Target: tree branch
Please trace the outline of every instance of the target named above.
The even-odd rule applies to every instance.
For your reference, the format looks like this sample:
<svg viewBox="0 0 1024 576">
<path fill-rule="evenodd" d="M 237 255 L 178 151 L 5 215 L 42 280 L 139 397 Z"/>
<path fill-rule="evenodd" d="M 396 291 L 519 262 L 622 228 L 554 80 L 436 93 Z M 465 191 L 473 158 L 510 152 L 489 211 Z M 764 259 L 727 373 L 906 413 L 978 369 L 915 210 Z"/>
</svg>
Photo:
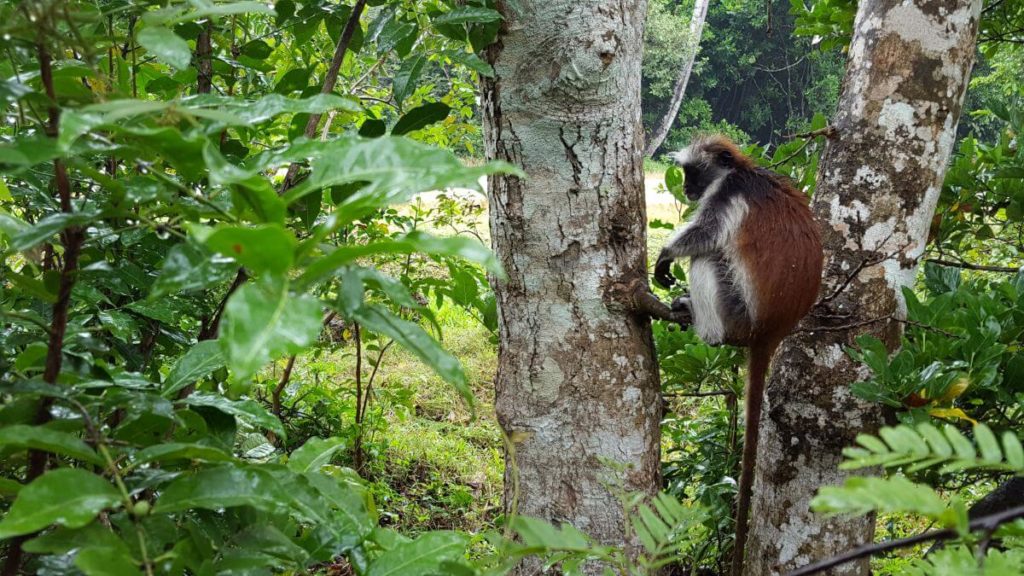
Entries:
<svg viewBox="0 0 1024 576">
<path fill-rule="evenodd" d="M 332 92 L 336 85 L 339 71 L 356 28 L 359 24 L 362 13 L 366 4 L 366 0 L 357 0 L 336 47 L 331 64 L 326 75 L 321 90 L 321 94 L 327 94 Z M 295 180 L 297 176 L 299 167 L 298 163 L 292 163 L 289 167 L 285 178 L 282 184 L 282 191 L 286 191 L 295 185 Z M 313 138 L 316 132 L 316 128 L 321 118 L 321 114 L 311 114 L 307 122 L 304 132 L 305 138 Z"/>
<path fill-rule="evenodd" d="M 878 553 L 890 550 L 907 547 L 923 542 L 935 540 L 949 540 L 959 536 L 956 530 L 950 529 L 945 529 L 927 532 L 906 538 L 861 546 L 847 552 L 798 569 L 787 574 L 787 576 L 805 576 L 821 572 L 857 559 L 871 556 Z M 982 530 L 988 532 L 994 531 L 999 525 L 1024 517 L 1024 506 L 1018 506 L 995 514 L 981 517 L 971 521 L 968 528 L 972 531 Z"/>
<path fill-rule="evenodd" d="M 1017 267 L 995 266 L 975 264 L 964 262 L 952 261 L 940 259 L 927 259 L 926 262 L 937 264 L 942 266 L 953 267 L 972 270 L 1005 273 L 1016 273 L 1024 271 L 1024 266 Z"/>
<path fill-rule="evenodd" d="M 56 383 L 62 367 L 63 347 L 68 320 L 72 290 L 77 278 L 79 254 L 86 235 L 80 226 L 67 227 L 61 234 L 61 240 L 64 247 L 63 264 L 60 274 L 57 299 L 53 305 L 43 380 L 51 384 Z M 52 57 L 41 41 L 37 47 L 40 70 L 40 77 L 49 101 L 47 135 L 55 139 L 59 131 L 60 110 L 54 88 L 52 72 Z M 70 214 L 74 211 L 71 202 L 71 185 L 64 162 L 59 158 L 54 160 L 54 179 L 62 212 Z M 19 573 L 23 555 L 22 544 L 35 534 L 28 534 L 11 540 L 3 570 L 4 576 L 12 576 Z M 30 450 L 28 454 L 28 467 L 24 484 L 28 484 L 43 474 L 47 464 L 47 452 L 40 450 Z M 41 400 L 35 416 L 35 425 L 46 424 L 51 418 L 50 409 L 53 402 L 52 397 Z"/>
</svg>

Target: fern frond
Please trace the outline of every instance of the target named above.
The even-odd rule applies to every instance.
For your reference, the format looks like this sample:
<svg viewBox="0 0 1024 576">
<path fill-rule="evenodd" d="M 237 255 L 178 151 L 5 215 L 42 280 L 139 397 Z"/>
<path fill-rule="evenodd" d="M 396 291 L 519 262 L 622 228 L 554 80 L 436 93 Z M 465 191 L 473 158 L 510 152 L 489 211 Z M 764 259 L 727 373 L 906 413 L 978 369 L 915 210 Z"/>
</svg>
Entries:
<svg viewBox="0 0 1024 576">
<path fill-rule="evenodd" d="M 979 424 L 974 427 L 974 443 L 956 428 L 947 424 L 941 431 L 930 423 L 922 423 L 914 427 L 905 425 L 882 428 L 877 436 L 862 434 L 855 439 L 859 446 L 847 448 L 843 452 L 847 459 L 840 467 L 846 470 L 877 466 L 888 468 L 903 467 L 908 473 L 941 465 L 940 473 L 980 469 L 1012 472 L 1024 475 L 1024 449 L 1016 435 L 1008 431 L 1003 434 L 1001 444 L 987 425 Z"/>
</svg>

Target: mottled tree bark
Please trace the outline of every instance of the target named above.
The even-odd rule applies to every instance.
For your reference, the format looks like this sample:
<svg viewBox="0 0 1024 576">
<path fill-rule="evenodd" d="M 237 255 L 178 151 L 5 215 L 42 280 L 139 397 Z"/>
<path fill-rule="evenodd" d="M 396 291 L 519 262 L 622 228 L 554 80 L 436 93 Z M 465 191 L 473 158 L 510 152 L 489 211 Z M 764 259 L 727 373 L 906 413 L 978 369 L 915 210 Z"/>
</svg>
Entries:
<svg viewBox="0 0 1024 576">
<path fill-rule="evenodd" d="M 881 406 L 858 400 L 849 393 L 849 384 L 867 375 L 844 352 L 858 334 L 867 333 L 880 338 L 892 349 L 898 346 L 902 328 L 896 320 L 906 313 L 901 289 L 913 283 L 948 162 L 973 61 L 981 0 L 860 0 L 834 132 L 821 161 L 812 207 L 821 227 L 826 251 L 826 268 L 821 301 L 805 322 L 801 331 L 791 336 L 779 351 L 768 386 L 755 482 L 747 573 L 754 575 L 779 574 L 872 540 L 874 517 L 825 519 L 808 511 L 808 502 L 820 486 L 840 484 L 846 475 L 838 470 L 842 447 L 852 444 L 857 433 L 877 428 Z M 831 574 L 868 574 L 867 559 L 835 569 Z"/>
<path fill-rule="evenodd" d="M 489 180 L 490 222 L 493 246 L 509 278 L 495 284 L 499 313 L 500 345 L 495 404 L 498 420 L 512 441 L 506 463 L 505 509 L 558 522 L 570 522 L 603 543 L 622 544 L 625 539 L 622 506 L 610 487 L 653 494 L 659 486 L 659 436 L 660 402 L 657 370 L 649 324 L 613 304 L 612 283 L 646 276 L 646 224 L 641 156 L 640 73 L 646 0 L 606 1 L 553 0 L 517 2 L 518 9 L 505 8 L 502 30 L 487 54 L 496 76 L 483 80 L 482 98 L 487 158 L 508 161 L 523 168 L 528 178 L 494 176 Z M 526 564 L 521 572 L 532 575 L 538 566 Z"/>
<path fill-rule="evenodd" d="M 677 117 L 699 49 L 701 36 L 707 13 L 710 0 L 695 0 L 695 3 L 689 27 L 685 58 L 680 68 L 668 109 L 659 121 L 647 142 L 644 151 L 645 156 L 652 156 L 662 145 Z"/>
</svg>

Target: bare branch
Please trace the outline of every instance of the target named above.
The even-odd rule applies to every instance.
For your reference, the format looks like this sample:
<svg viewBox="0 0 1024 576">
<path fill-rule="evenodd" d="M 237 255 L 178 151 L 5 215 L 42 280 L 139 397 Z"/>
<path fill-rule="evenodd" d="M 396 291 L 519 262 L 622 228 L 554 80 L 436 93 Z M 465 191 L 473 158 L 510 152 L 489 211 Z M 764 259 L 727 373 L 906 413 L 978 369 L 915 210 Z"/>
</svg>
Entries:
<svg viewBox="0 0 1024 576">
<path fill-rule="evenodd" d="M 945 529 L 927 532 L 907 538 L 865 545 L 859 547 L 842 554 L 803 567 L 787 574 L 787 576 L 805 576 L 821 572 L 857 559 L 871 556 L 885 551 L 912 546 L 922 542 L 937 540 L 948 540 L 958 537 L 958 532 L 952 529 Z M 1024 506 L 1019 506 L 999 513 L 981 517 L 968 523 L 971 531 L 984 531 L 989 534 L 1002 524 L 1024 517 Z"/>
</svg>

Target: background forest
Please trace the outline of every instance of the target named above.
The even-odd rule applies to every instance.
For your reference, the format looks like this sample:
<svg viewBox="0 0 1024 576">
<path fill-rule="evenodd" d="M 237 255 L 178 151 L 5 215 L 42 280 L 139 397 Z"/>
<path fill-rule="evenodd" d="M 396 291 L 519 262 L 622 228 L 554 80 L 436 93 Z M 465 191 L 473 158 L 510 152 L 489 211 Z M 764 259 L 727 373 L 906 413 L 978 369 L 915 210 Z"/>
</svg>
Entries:
<svg viewBox="0 0 1024 576">
<path fill-rule="evenodd" d="M 524 556 L 535 555 L 571 574 L 589 559 L 601 559 L 616 573 L 724 574 L 731 548 L 732 514 L 742 437 L 743 351 L 705 345 L 691 332 L 653 324 L 664 395 L 662 494 L 651 503 L 624 492 L 621 501 L 644 548 L 639 558 L 594 542 L 574 528 L 504 514 L 501 501 L 506 441 L 494 417 L 493 382 L 498 348 L 496 299 L 488 283 L 504 274 L 490 250 L 482 176 L 519 170 L 484 158 L 477 81 L 493 73 L 485 54 L 502 20 L 492 0 L 222 1 L 0 1 L 0 401 L 0 524 L 4 574 L 497 574 L 506 573 Z M 1023 574 L 1024 570 L 1024 473 L 1024 349 L 1024 149 L 1024 2 L 987 0 L 967 101 L 916 287 L 907 291 L 902 348 L 895 354 L 868 336 L 846 351 L 864 367 L 854 394 L 875 404 L 889 426 L 849 447 L 845 467 L 866 470 L 843 486 L 823 489 L 814 506 L 823 513 L 876 514 L 879 543 L 946 528 L 952 542 L 927 553 L 931 540 L 876 554 L 871 565 L 878 574 Z M 682 107 L 662 148 L 646 162 L 650 252 L 658 249 L 687 211 L 676 173 L 661 159 L 700 132 L 725 132 L 767 167 L 787 175 L 811 195 L 828 119 L 835 111 L 856 7 L 854 0 L 712 0 Z M 649 131 L 665 113 L 685 52 L 692 2 L 650 0 L 643 70 L 644 125 Z M 1001 510 L 1017 510 L 998 525 L 980 526 L 971 520 Z"/>
</svg>

